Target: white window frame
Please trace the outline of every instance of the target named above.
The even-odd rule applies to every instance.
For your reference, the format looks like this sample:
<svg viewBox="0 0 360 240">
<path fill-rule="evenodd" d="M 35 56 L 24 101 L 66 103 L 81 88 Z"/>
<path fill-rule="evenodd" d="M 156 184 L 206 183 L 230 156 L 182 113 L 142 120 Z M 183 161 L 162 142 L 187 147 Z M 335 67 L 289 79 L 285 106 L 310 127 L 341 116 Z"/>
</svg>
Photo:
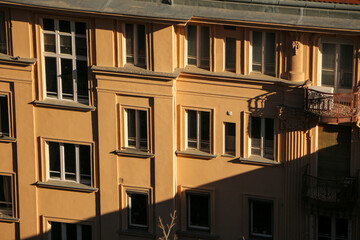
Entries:
<svg viewBox="0 0 360 240">
<path fill-rule="evenodd" d="M 210 63 L 211 55 L 210 57 L 211 50 L 210 52 L 211 46 L 210 40 L 211 38 L 210 30 L 210 26 L 198 25 L 188 25 L 196 27 L 196 65 L 189 64 L 188 61 L 188 29 L 186 26 L 185 37 L 186 35 L 185 47 L 186 51 L 185 58 L 185 63 L 186 67 L 187 65 L 199 67 L 199 68 L 202 67 L 210 68 Z M 201 47 L 202 43 L 200 43 L 201 35 L 201 27 L 207 27 L 209 30 L 209 66 L 205 66 L 201 65 L 201 58 L 202 60 L 201 51 Z"/>
<path fill-rule="evenodd" d="M 43 18 L 41 22 L 41 30 L 42 42 L 41 46 L 42 50 L 43 70 L 44 88 L 44 95 L 47 98 L 54 99 L 54 97 L 48 96 L 47 89 L 46 71 L 45 60 L 46 57 L 51 57 L 56 59 L 57 77 L 57 99 L 67 101 L 81 102 L 78 93 L 77 85 L 78 81 L 77 76 L 76 60 L 85 61 L 87 64 L 87 56 L 81 56 L 76 55 L 76 48 L 75 41 L 76 37 L 84 38 L 87 39 L 86 34 L 75 34 L 75 21 L 65 20 L 64 21 L 70 22 L 70 29 L 71 33 L 65 33 L 59 31 L 59 21 L 62 21 L 62 19 L 56 19 L 49 17 L 51 18 Z M 61 73 L 61 59 L 68 59 L 72 60 L 72 68 L 73 88 L 73 100 L 64 98 L 63 97 Z M 60 36 L 67 36 L 71 37 L 72 50 L 72 54 L 66 54 L 60 52 Z M 55 35 L 55 53 L 47 52 L 45 50 L 45 34 Z M 54 20 L 54 31 L 44 30 L 43 19 L 50 19 Z M 86 97 L 88 98 L 83 100 L 83 104 L 88 104 L 89 100 L 89 96 Z"/>
<path fill-rule="evenodd" d="M 318 72 L 319 86 L 322 86 L 322 58 L 322 53 L 323 43 L 332 44 L 336 45 L 335 62 L 335 74 L 334 84 L 333 88 L 335 93 L 351 92 L 354 84 L 354 67 L 355 65 L 354 58 L 352 58 L 353 62 L 353 67 L 352 88 L 341 88 L 340 85 L 340 75 L 339 77 L 340 71 L 340 63 L 339 65 L 340 59 L 340 46 L 343 45 L 351 45 L 355 51 L 355 46 L 352 40 L 344 39 L 324 38 L 325 39 L 321 39 L 319 48 L 319 52 L 318 67 L 319 71 Z M 323 86 L 324 87 L 329 87 L 327 86 Z"/>
<path fill-rule="evenodd" d="M 250 236 L 261 237 L 270 238 L 268 239 L 273 239 L 274 233 L 274 202 L 269 200 L 255 199 L 249 199 L 250 203 L 249 202 L 250 208 Z M 272 224 L 271 222 L 272 228 L 272 235 L 256 233 L 253 232 L 253 222 L 254 224 L 253 215 L 253 203 L 256 202 L 267 202 L 272 204 Z"/>
<path fill-rule="evenodd" d="M 7 177 L 11 178 L 10 179 L 10 189 L 11 201 L 6 201 L 0 202 L 0 203 L 7 204 L 11 205 L 11 215 L 1 214 L 1 209 L 0 211 L 0 219 L 3 218 L 11 217 L 15 217 L 16 212 L 15 211 L 15 189 L 14 174 L 8 173 L 4 173 L 0 172 L 0 176 Z M 4 190 L 5 192 L 5 189 Z"/>
<path fill-rule="evenodd" d="M 275 120 L 274 118 L 270 118 L 268 119 L 273 119 L 274 123 L 273 129 L 274 141 L 273 139 L 274 143 L 273 142 L 274 147 L 273 152 L 274 152 L 273 156 L 268 156 L 264 155 L 264 151 L 265 147 L 264 148 L 265 138 L 265 119 L 268 117 L 258 117 L 261 119 L 261 126 L 260 147 L 260 155 L 261 157 L 273 160 L 274 162 L 276 158 L 276 143 L 275 124 Z M 252 121 L 252 117 L 257 117 L 259 116 L 250 116 L 249 123 L 249 147 L 248 145 L 249 149 L 250 156 L 259 156 L 259 155 L 252 154 L 251 148 L 252 144 L 251 143 L 252 138 L 251 134 L 253 125 Z"/>
<path fill-rule="evenodd" d="M 47 164 L 47 179 L 50 180 L 60 181 L 73 182 L 77 182 L 75 183 L 91 186 L 93 185 L 92 166 L 92 149 L 91 145 L 81 144 L 68 143 L 52 141 L 46 141 L 46 145 L 47 159 L 48 159 Z M 75 171 L 76 169 L 75 176 L 76 180 L 74 181 L 66 179 L 65 176 L 66 172 L 65 171 L 65 149 L 64 144 L 70 144 L 75 145 Z M 80 145 L 87 146 L 89 146 L 90 150 L 90 154 L 89 152 L 90 158 L 90 175 L 85 175 L 89 177 L 90 177 L 90 183 L 88 184 L 81 183 L 80 164 Z M 60 163 L 60 179 L 50 177 L 50 151 L 49 142 L 59 144 L 59 149 L 60 157 L 59 155 Z"/>
<path fill-rule="evenodd" d="M 150 150 L 150 113 L 149 109 L 142 109 L 138 108 L 124 107 L 124 148 L 135 149 L 149 152 Z M 134 110 L 135 112 L 135 124 L 136 140 L 135 138 L 136 143 L 136 147 L 129 146 L 128 143 L 129 139 L 128 134 L 128 115 L 127 110 Z M 141 136 L 140 128 L 141 130 L 140 121 L 140 116 L 139 111 L 145 111 L 147 115 L 146 124 L 147 122 L 147 148 L 141 148 L 140 142 L 140 134 Z"/>
<path fill-rule="evenodd" d="M 143 25 L 145 29 L 145 66 L 140 65 L 140 67 L 144 67 L 147 68 L 147 62 L 148 56 L 147 51 L 148 53 L 147 34 L 147 25 L 145 24 L 125 23 L 123 25 L 124 32 L 123 33 L 124 37 L 123 46 L 124 51 L 123 58 L 123 62 L 126 64 L 134 64 L 135 66 L 139 66 L 138 59 L 138 40 L 137 42 L 138 36 L 138 30 L 137 32 L 138 25 Z M 134 63 L 127 63 L 127 56 L 126 37 L 127 39 L 126 32 L 126 25 L 133 25 L 133 36 L 134 56 Z"/>
<path fill-rule="evenodd" d="M 336 240 L 336 221 L 337 217 L 333 216 L 325 216 L 328 217 L 331 219 L 331 240 Z M 352 221 L 349 219 L 347 219 L 348 223 L 348 240 L 352 239 L 351 228 L 352 224 L 351 226 Z M 316 239 L 317 239 L 319 234 L 318 229 L 319 220 L 319 216 L 316 216 L 316 236 L 317 234 Z M 344 219 L 346 219 L 345 217 Z"/>
<path fill-rule="evenodd" d="M 249 54 L 250 58 L 249 71 L 250 73 L 254 72 L 254 73 L 268 74 L 270 73 L 265 73 L 265 57 L 266 51 L 267 51 L 265 47 L 266 35 L 267 31 L 260 31 L 254 30 L 249 32 L 250 34 L 249 39 L 250 37 L 250 43 Z M 253 31 L 262 33 L 262 57 L 261 68 L 262 68 L 261 72 L 255 71 L 253 71 L 252 67 L 253 63 Z M 274 65 L 274 74 L 269 76 L 276 76 L 277 63 L 276 56 L 276 48 L 277 36 L 276 32 L 271 32 L 275 34 L 275 46 L 274 53 L 275 51 L 274 60 L 275 64 Z"/>
<path fill-rule="evenodd" d="M 201 141 L 202 143 L 201 136 L 201 130 L 200 126 L 201 120 L 201 112 L 209 112 L 209 153 L 213 152 L 212 151 L 212 126 L 212 112 L 211 110 L 207 110 L 191 109 L 186 109 L 185 112 L 185 148 L 186 150 L 190 150 L 194 149 L 195 150 L 202 151 L 201 148 Z M 196 148 L 192 148 L 188 146 L 188 141 L 189 143 L 188 136 L 188 112 L 189 110 L 192 111 L 196 111 L 197 121 L 197 146 Z"/>
<path fill-rule="evenodd" d="M 62 239 L 60 240 L 67 240 L 66 232 L 66 228 L 68 224 L 76 224 L 77 230 L 77 234 L 76 238 L 77 240 L 81 240 L 82 238 L 82 226 L 85 225 L 90 226 L 91 228 L 91 236 L 93 236 L 93 227 L 92 225 L 84 224 L 71 223 L 61 222 L 56 222 L 60 224 L 61 224 L 61 231 Z M 49 228 L 49 240 L 52 240 L 51 231 L 51 223 L 56 221 L 50 221 L 48 222 Z"/>
<path fill-rule="evenodd" d="M 186 190 L 186 207 L 187 213 L 186 211 L 187 216 L 186 221 L 187 219 L 187 228 L 191 229 L 195 229 L 205 231 L 210 231 L 211 227 L 211 193 L 209 192 L 200 192 L 188 190 L 187 192 Z M 190 218 L 191 206 L 190 202 L 191 202 L 190 196 L 193 195 L 199 195 L 206 196 L 208 197 L 209 205 L 208 213 L 209 223 L 208 221 L 209 226 L 207 227 L 198 226 L 194 226 L 189 223 L 191 223 Z"/>
<path fill-rule="evenodd" d="M 127 190 L 126 192 L 127 196 L 127 200 L 128 222 L 128 228 L 134 227 L 135 228 L 149 229 L 150 211 L 150 202 L 151 204 L 149 192 L 141 191 Z M 132 204 L 131 198 L 131 194 L 135 194 L 148 196 L 147 197 L 147 207 L 146 205 L 147 213 L 147 225 L 136 224 L 132 224 L 131 221 L 131 215 L 132 217 L 131 210 L 131 202 Z"/>
</svg>

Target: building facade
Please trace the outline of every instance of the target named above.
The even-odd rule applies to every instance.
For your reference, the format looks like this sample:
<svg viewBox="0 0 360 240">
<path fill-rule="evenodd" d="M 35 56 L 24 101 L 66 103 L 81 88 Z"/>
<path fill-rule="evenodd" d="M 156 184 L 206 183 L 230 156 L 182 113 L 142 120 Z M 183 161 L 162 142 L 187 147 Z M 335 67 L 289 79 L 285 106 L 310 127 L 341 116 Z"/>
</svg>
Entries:
<svg viewBox="0 0 360 240">
<path fill-rule="evenodd" d="M 101 239 L 157 239 L 163 235 L 158 225 L 159 216 L 165 224 L 170 222 L 170 215 L 176 211 L 176 224 L 173 230 L 179 239 L 192 239 L 355 240 L 360 238 L 359 186 L 360 154 L 359 107 L 360 51 L 360 7 L 354 0 L 348 3 L 299 1 L 226 1 L 214 0 L 174 1 L 116 0 L 83 1 L 7 0 L 0 3 L 0 239 L 92 240 Z"/>
</svg>

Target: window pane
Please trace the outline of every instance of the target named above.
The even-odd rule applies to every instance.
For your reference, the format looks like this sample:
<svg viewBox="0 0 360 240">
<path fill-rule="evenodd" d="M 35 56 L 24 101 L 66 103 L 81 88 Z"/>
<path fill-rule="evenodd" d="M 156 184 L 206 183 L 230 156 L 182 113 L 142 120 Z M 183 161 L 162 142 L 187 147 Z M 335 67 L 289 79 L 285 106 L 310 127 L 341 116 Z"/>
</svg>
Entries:
<svg viewBox="0 0 360 240">
<path fill-rule="evenodd" d="M 45 57 L 45 68 L 46 80 L 46 84 L 47 96 L 53 96 L 51 97 L 57 96 L 57 75 L 56 58 L 49 57 Z"/>
<path fill-rule="evenodd" d="M 87 47 L 86 38 L 82 37 L 76 37 L 75 39 L 76 55 L 83 56 L 87 56 Z"/>
<path fill-rule="evenodd" d="M 235 123 L 225 123 L 225 152 L 226 154 L 235 155 Z"/>
<path fill-rule="evenodd" d="M 76 162 L 75 149 L 75 145 L 73 144 L 64 144 L 65 156 L 65 179 L 68 180 L 76 181 Z"/>
<path fill-rule="evenodd" d="M 1 176 L 0 174 L 0 218 L 2 215 L 11 216 L 12 216 L 12 194 L 11 177 L 9 176 Z"/>
<path fill-rule="evenodd" d="M 331 44 L 323 43 L 322 46 L 322 77 L 321 82 L 322 80 L 322 85 L 329 86 L 334 86 L 335 72 L 335 60 L 336 46 L 335 44 Z"/>
<path fill-rule="evenodd" d="M 187 112 L 188 120 L 188 147 L 191 148 L 197 148 L 197 111 L 192 110 L 188 110 Z"/>
<path fill-rule="evenodd" d="M 71 37 L 69 36 L 60 36 L 60 52 L 64 54 L 72 54 L 72 46 Z"/>
<path fill-rule="evenodd" d="M 264 54 L 265 54 L 264 58 L 265 64 L 265 74 L 275 76 L 275 33 L 273 33 L 267 32 L 265 35 L 265 50 Z"/>
<path fill-rule="evenodd" d="M 91 226 L 87 225 L 83 225 L 81 226 L 82 232 L 82 239 L 80 240 L 91 240 L 92 238 L 92 230 Z"/>
<path fill-rule="evenodd" d="M 68 21 L 59 20 L 59 31 L 62 32 L 70 33 L 71 32 L 70 29 L 70 22 Z"/>
<path fill-rule="evenodd" d="M 340 45 L 340 87 L 343 88 L 350 88 L 352 87 L 353 69 L 353 46 L 351 45 Z"/>
<path fill-rule="evenodd" d="M 133 109 L 126 109 L 127 115 L 127 122 L 128 140 L 128 147 L 136 147 L 136 125 L 135 114 L 135 110 Z"/>
<path fill-rule="evenodd" d="M 190 228 L 193 227 L 198 227 L 208 229 L 210 226 L 210 216 L 209 212 L 210 206 L 209 201 L 210 203 L 210 196 L 207 194 L 196 194 L 192 193 L 187 195 L 188 211 L 189 216 L 188 217 L 188 225 Z"/>
<path fill-rule="evenodd" d="M 268 158 L 274 159 L 274 120 L 269 118 L 266 118 L 265 121 L 265 133 L 264 140 L 265 138 L 264 145 L 264 156 Z"/>
<path fill-rule="evenodd" d="M 251 117 L 251 154 L 254 155 L 261 155 L 261 150 L 260 152 L 261 146 L 261 118 L 259 117 Z"/>
<path fill-rule="evenodd" d="M 129 63 L 134 63 L 134 41 L 133 37 L 134 33 L 133 28 L 133 24 L 126 24 L 125 27 L 126 46 L 126 62 Z"/>
<path fill-rule="evenodd" d="M 147 194 L 129 193 L 128 192 L 129 200 L 129 220 L 130 226 L 140 226 L 147 227 L 148 223 L 148 196 Z"/>
<path fill-rule="evenodd" d="M 147 115 L 147 111 L 145 111 L 139 110 L 139 114 L 140 132 L 140 148 L 148 149 L 147 148 L 147 136 L 148 132 L 147 127 L 148 120 Z"/>
<path fill-rule="evenodd" d="M 78 98 L 82 98 L 86 103 L 88 100 L 88 70 L 87 63 L 88 62 L 84 61 L 77 60 L 76 62 L 77 68 L 76 66 L 77 74 L 77 82 Z"/>
<path fill-rule="evenodd" d="M 6 35 L 6 28 L 5 15 L 3 11 L 0 11 L 0 53 L 2 53 L 6 54 L 7 52 Z"/>
<path fill-rule="evenodd" d="M 137 25 L 137 64 L 140 66 L 145 66 L 146 52 L 146 38 L 145 29 L 145 25 Z"/>
<path fill-rule="evenodd" d="M 200 149 L 204 151 L 209 151 L 210 149 L 210 113 L 208 112 L 200 112 L 200 129 L 201 133 L 200 144 Z"/>
<path fill-rule="evenodd" d="M 210 41 L 209 31 L 209 27 L 200 27 L 201 34 L 200 35 L 201 37 L 199 47 L 200 45 L 200 66 L 205 67 L 209 67 L 209 63 Z"/>
<path fill-rule="evenodd" d="M 320 240 L 324 240 L 328 239 L 331 240 L 331 219 L 330 217 L 320 216 L 318 218 L 318 239 Z"/>
<path fill-rule="evenodd" d="M 67 223 L 66 226 L 66 240 L 77 240 L 77 225 L 75 224 L 71 224 Z"/>
<path fill-rule="evenodd" d="M 236 67 L 236 39 L 234 38 L 226 38 L 226 54 L 225 52 L 226 58 L 225 62 L 226 64 L 225 68 L 227 69 L 234 70 Z"/>
<path fill-rule="evenodd" d="M 348 239 L 348 221 L 347 219 L 337 218 L 336 221 L 336 240 L 344 240 Z"/>
<path fill-rule="evenodd" d="M 55 31 L 54 24 L 54 20 L 52 19 L 43 19 L 43 29 L 49 31 Z"/>
<path fill-rule="evenodd" d="M 0 136 L 9 136 L 9 122 L 8 109 L 8 105 L 7 96 L 3 95 L 0 95 Z"/>
<path fill-rule="evenodd" d="M 255 71 L 262 72 L 262 32 L 259 32 L 253 31 L 252 40 L 252 71 Z"/>
<path fill-rule="evenodd" d="M 61 69 L 62 89 L 62 95 L 64 99 L 73 99 L 73 71 L 72 60 L 70 59 L 61 59 Z"/>
<path fill-rule="evenodd" d="M 273 205 L 271 202 L 253 201 L 252 200 L 251 205 L 252 210 L 251 217 L 252 221 L 251 226 L 251 234 L 255 234 L 253 235 L 260 234 L 270 236 L 272 236 L 272 232 L 273 210 Z"/>
<path fill-rule="evenodd" d="M 56 52 L 55 43 L 55 34 L 44 34 L 44 47 L 46 52 L 50 52 L 54 53 Z"/>
<path fill-rule="evenodd" d="M 197 30 L 196 26 L 189 26 L 187 27 L 188 33 L 187 31 L 188 56 L 188 64 L 192 65 L 196 65 L 197 63 Z"/>
<path fill-rule="evenodd" d="M 84 145 L 79 145 L 79 153 L 80 163 L 79 161 L 80 167 L 80 183 L 86 184 L 87 185 L 91 185 L 91 159 L 90 146 Z"/>
<path fill-rule="evenodd" d="M 50 178 L 59 179 L 60 179 L 60 147 L 59 143 L 53 142 L 48 142 L 49 152 L 49 157 L 50 165 L 49 163 L 50 173 Z"/>
<path fill-rule="evenodd" d="M 86 33 L 86 23 L 80 22 L 75 22 L 75 33 L 77 34 L 81 34 L 85 35 Z"/>
<path fill-rule="evenodd" d="M 51 222 L 51 240 L 62 240 L 62 236 L 61 223 L 55 222 Z"/>
</svg>

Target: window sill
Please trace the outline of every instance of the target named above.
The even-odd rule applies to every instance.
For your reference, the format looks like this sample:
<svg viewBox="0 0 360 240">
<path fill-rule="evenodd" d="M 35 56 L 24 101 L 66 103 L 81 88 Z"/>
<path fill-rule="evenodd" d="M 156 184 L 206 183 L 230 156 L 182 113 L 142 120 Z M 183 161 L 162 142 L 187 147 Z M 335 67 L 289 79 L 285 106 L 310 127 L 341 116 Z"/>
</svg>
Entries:
<svg viewBox="0 0 360 240">
<path fill-rule="evenodd" d="M 206 233 L 195 232 L 187 231 L 183 231 L 181 232 L 177 232 L 177 235 L 180 237 L 192 238 L 199 239 L 215 239 L 213 240 L 219 239 L 219 236 L 217 235 Z"/>
<path fill-rule="evenodd" d="M 235 158 L 235 155 L 228 154 L 225 154 L 221 155 L 221 157 Z"/>
<path fill-rule="evenodd" d="M 145 152 L 137 149 L 125 149 L 123 150 L 116 150 L 114 153 L 120 156 L 136 157 L 141 158 L 153 158 L 155 155 L 152 153 Z"/>
<path fill-rule="evenodd" d="M 98 190 L 98 188 L 91 187 L 83 184 L 72 182 L 65 181 L 49 180 L 50 181 L 43 182 L 39 181 L 35 183 L 36 186 L 46 188 L 58 189 L 74 191 L 87 192 L 97 192 Z"/>
<path fill-rule="evenodd" d="M 277 166 L 281 165 L 281 163 L 274 160 L 272 160 L 258 156 L 251 156 L 248 158 L 238 158 L 239 162 L 241 163 L 254 165 L 267 166 Z"/>
<path fill-rule="evenodd" d="M 0 135 L 0 142 L 16 142 L 16 138 L 11 137 L 2 135 Z"/>
<path fill-rule="evenodd" d="M 144 231 L 129 230 L 129 229 L 127 230 L 118 230 L 118 234 L 120 235 L 127 236 L 132 236 L 136 237 L 145 238 L 155 239 L 157 237 L 154 234 Z"/>
<path fill-rule="evenodd" d="M 1 215 L 0 213 L 0 222 L 8 222 L 12 223 L 15 222 L 19 222 L 19 218 L 15 218 L 10 216 L 5 215 Z"/>
<path fill-rule="evenodd" d="M 36 106 L 43 107 L 51 107 L 63 109 L 72 110 L 77 110 L 86 112 L 90 111 L 94 111 L 96 109 L 95 107 L 80 103 L 72 101 L 63 100 L 53 99 L 47 99 L 40 101 L 36 100 L 32 103 Z"/>
<path fill-rule="evenodd" d="M 205 152 L 197 150 L 186 150 L 184 151 L 177 151 L 175 152 L 177 156 L 189 157 L 193 157 L 205 159 L 212 159 L 217 157 L 217 155 L 215 155 Z"/>
</svg>

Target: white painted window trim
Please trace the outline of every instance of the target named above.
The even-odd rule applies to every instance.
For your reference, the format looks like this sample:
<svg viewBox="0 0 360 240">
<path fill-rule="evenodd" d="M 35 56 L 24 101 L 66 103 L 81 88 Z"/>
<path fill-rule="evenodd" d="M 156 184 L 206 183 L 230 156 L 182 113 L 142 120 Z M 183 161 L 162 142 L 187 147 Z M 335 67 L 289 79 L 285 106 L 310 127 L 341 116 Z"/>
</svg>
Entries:
<svg viewBox="0 0 360 240">
<path fill-rule="evenodd" d="M 150 213 L 149 209 L 150 203 L 150 197 L 149 192 L 137 191 L 131 190 L 127 190 L 126 192 L 127 196 L 127 200 L 128 218 L 128 226 L 131 227 L 145 228 L 149 228 L 149 221 Z M 147 225 L 136 224 L 132 224 L 131 221 L 131 202 L 132 204 L 131 198 L 131 194 L 135 194 L 148 196 L 147 197 L 147 204 L 146 208 L 147 210 Z"/>
<path fill-rule="evenodd" d="M 192 229 L 205 230 L 207 231 L 210 230 L 211 224 L 211 212 L 208 212 L 209 222 L 209 227 L 204 227 L 191 225 L 190 216 L 191 205 L 190 202 L 191 202 L 190 197 L 192 195 L 201 195 L 206 196 L 208 197 L 209 205 L 209 211 L 211 211 L 211 194 L 206 192 L 203 193 L 199 192 L 191 191 L 187 191 L 186 194 L 187 213 L 187 227 Z"/>
<path fill-rule="evenodd" d="M 189 118 L 188 112 L 189 110 L 192 111 L 196 111 L 196 115 L 197 125 L 196 132 L 197 136 L 196 140 L 197 146 L 195 150 L 197 150 L 201 151 L 201 148 L 200 150 L 202 140 L 200 127 L 201 119 L 201 112 L 209 112 L 209 153 L 211 153 L 212 145 L 212 113 L 211 111 L 191 109 L 187 109 L 185 111 L 185 148 L 186 150 L 191 149 L 195 149 L 193 148 L 189 148 L 188 143 L 188 116 Z"/>
<path fill-rule="evenodd" d="M 149 109 L 140 109 L 125 107 L 124 110 L 124 147 L 127 148 L 133 149 L 146 150 L 148 153 L 150 150 L 150 122 L 149 113 L 150 115 Z M 136 143 L 136 147 L 129 146 L 128 143 L 129 139 L 128 134 L 128 114 L 127 110 L 134 110 L 135 112 L 135 127 L 136 137 L 135 141 Z M 141 141 L 141 137 L 140 115 L 139 111 L 145 111 L 146 113 L 147 133 L 147 137 L 146 142 L 147 140 L 147 148 L 141 148 L 140 139 Z"/>
<path fill-rule="evenodd" d="M 260 156 L 264 158 L 268 158 L 271 156 L 265 156 L 264 153 L 265 131 L 265 125 L 266 127 L 265 121 L 266 117 L 259 117 L 261 120 L 261 124 L 260 129 L 261 127 L 260 146 Z M 253 125 L 252 122 L 252 117 L 258 117 L 256 116 L 250 116 L 249 123 L 249 127 L 250 131 L 249 132 L 249 144 L 248 149 L 251 157 L 251 155 L 253 155 L 251 149 L 251 141 L 252 137 L 251 134 Z M 273 133 L 274 139 L 273 138 L 274 144 L 273 142 L 274 148 L 274 153 L 271 160 L 276 161 L 276 143 L 275 124 L 275 120 L 274 118 L 270 118 L 268 119 L 273 119 L 274 123 L 273 129 Z M 255 155 L 253 156 L 258 156 L 259 155 Z"/>
</svg>

